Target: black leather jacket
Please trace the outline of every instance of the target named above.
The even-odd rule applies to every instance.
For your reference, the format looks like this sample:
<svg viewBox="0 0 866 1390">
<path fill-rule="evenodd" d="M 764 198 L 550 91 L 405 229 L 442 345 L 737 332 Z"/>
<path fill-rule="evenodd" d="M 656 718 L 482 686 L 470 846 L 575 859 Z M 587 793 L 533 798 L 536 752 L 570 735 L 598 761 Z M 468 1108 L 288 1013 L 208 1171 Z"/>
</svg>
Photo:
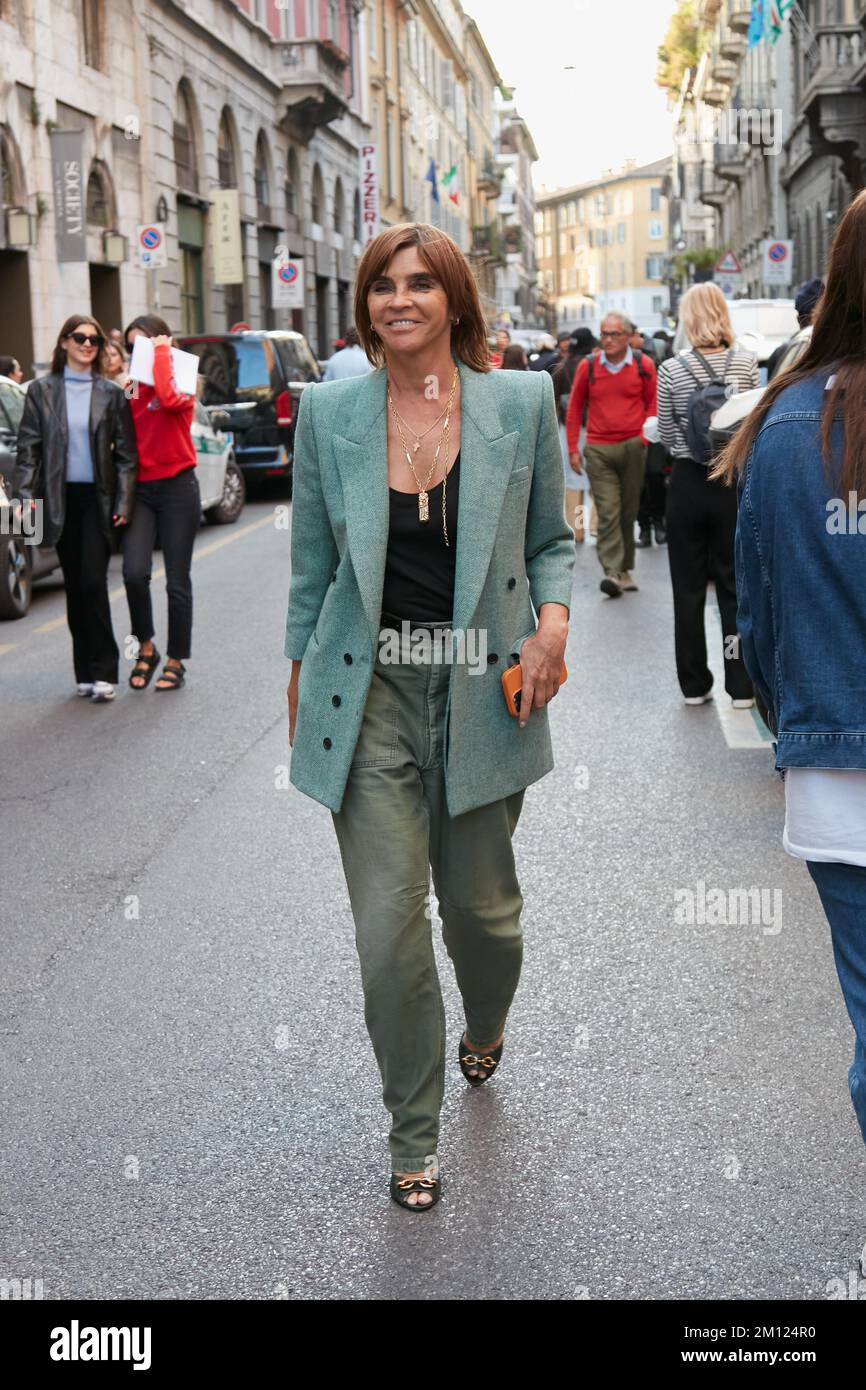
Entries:
<svg viewBox="0 0 866 1390">
<path fill-rule="evenodd" d="M 30 383 L 18 434 L 14 492 L 19 499 L 41 499 L 44 505 L 43 544 L 54 546 L 62 533 L 65 513 L 68 435 L 64 376 L 57 373 Z M 119 530 L 112 524 L 113 515 L 132 516 L 137 460 L 133 420 L 129 404 L 121 388 L 104 378 L 94 374 L 90 416 L 90 440 L 101 527 L 110 544 L 115 549 Z"/>
</svg>

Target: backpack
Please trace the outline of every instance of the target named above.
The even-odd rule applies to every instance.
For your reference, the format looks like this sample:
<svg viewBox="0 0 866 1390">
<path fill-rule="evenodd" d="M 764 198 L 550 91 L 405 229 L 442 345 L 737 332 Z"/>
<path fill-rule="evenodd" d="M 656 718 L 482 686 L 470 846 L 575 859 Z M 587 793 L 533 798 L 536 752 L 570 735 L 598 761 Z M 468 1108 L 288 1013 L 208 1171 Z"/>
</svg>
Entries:
<svg viewBox="0 0 866 1390">
<path fill-rule="evenodd" d="M 722 364 L 721 377 L 717 376 L 709 362 L 695 349 L 691 349 L 709 374 L 709 381 L 702 382 L 682 354 L 676 359 L 688 372 L 697 384 L 688 399 L 685 421 L 678 415 L 672 404 L 672 414 L 682 433 L 692 459 L 706 465 L 713 461 L 713 448 L 710 432 L 710 419 L 732 394 L 734 387 L 724 382 L 724 376 L 728 368 L 733 349 L 730 348 Z"/>
</svg>

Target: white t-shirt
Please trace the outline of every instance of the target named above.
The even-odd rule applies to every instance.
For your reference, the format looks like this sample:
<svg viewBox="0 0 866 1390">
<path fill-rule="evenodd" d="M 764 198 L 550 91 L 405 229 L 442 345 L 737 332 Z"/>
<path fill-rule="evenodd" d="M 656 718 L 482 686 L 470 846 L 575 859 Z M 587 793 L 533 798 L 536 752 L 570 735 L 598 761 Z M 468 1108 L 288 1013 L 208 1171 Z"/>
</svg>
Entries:
<svg viewBox="0 0 866 1390">
<path fill-rule="evenodd" d="M 783 835 L 783 848 L 794 857 L 821 862 L 840 862 L 866 867 L 866 770 L 790 768 L 785 773 L 786 820 Z"/>
</svg>

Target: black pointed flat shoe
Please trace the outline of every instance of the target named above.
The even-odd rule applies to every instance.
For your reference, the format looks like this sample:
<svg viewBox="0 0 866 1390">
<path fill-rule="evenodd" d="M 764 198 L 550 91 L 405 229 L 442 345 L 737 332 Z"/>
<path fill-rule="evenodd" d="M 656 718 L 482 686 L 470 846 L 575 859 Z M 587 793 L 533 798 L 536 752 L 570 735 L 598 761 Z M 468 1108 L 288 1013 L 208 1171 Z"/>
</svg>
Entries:
<svg viewBox="0 0 866 1390">
<path fill-rule="evenodd" d="M 466 1080 L 473 1086 L 483 1085 L 495 1071 L 500 1061 L 504 1045 L 504 1040 L 495 1048 L 480 1054 L 469 1051 L 464 1032 L 461 1037 L 458 1050 L 458 1058 L 461 1070 Z M 480 1076 L 471 1074 L 469 1068 L 483 1067 L 487 1073 Z"/>
</svg>

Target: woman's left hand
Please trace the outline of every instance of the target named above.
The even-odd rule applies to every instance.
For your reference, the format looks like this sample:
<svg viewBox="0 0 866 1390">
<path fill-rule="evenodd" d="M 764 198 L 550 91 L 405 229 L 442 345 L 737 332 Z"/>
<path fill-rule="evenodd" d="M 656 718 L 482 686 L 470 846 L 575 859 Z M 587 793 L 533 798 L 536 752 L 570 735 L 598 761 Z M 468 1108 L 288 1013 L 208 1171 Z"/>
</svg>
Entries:
<svg viewBox="0 0 866 1390">
<path fill-rule="evenodd" d="M 533 708 L 542 710 L 558 692 L 561 670 L 568 634 L 568 610 L 561 604 L 543 604 L 539 616 L 539 625 L 535 635 L 525 640 L 521 646 L 520 661 L 522 673 L 522 690 L 518 726 L 524 727 Z"/>
<path fill-rule="evenodd" d="M 128 524 L 129 518 L 121 515 L 113 515 L 113 522 L 116 527 Z"/>
</svg>

